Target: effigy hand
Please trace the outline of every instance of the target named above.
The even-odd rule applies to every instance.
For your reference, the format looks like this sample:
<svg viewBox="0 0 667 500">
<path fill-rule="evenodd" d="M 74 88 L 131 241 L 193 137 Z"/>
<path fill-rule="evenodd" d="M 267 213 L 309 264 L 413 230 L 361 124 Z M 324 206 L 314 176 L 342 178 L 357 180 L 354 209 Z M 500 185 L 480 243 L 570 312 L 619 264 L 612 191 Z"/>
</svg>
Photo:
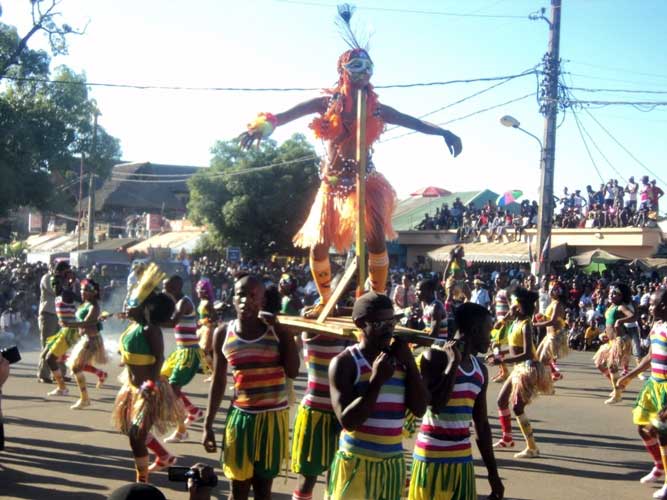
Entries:
<svg viewBox="0 0 667 500">
<path fill-rule="evenodd" d="M 460 138 L 454 134 L 449 131 L 443 131 L 443 137 L 452 155 L 456 157 L 461 153 L 462 149 L 462 143 Z"/>
<path fill-rule="evenodd" d="M 263 137 L 261 132 L 257 131 L 246 131 L 239 135 L 237 139 L 242 150 L 249 150 L 252 146 L 256 140 L 258 148 Z"/>
</svg>

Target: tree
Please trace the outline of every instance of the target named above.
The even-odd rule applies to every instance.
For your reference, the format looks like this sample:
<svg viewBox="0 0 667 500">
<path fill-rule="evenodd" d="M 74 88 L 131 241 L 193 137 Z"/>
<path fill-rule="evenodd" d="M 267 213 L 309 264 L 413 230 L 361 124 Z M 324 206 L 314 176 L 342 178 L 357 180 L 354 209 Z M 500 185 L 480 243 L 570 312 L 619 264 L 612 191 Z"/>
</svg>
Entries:
<svg viewBox="0 0 667 500">
<path fill-rule="evenodd" d="M 21 38 L 13 26 L 0 23 L 0 78 L 5 77 L 0 92 L 0 201 L 0 218 L 10 210 L 22 206 L 31 206 L 42 210 L 63 209 L 63 190 L 54 185 L 54 175 L 69 182 L 76 178 L 78 161 L 76 157 L 83 152 L 90 156 L 92 140 L 92 119 L 96 104 L 89 96 L 85 77 L 64 66 L 56 68 L 50 82 L 50 57 L 46 52 L 30 50 L 26 43 L 35 30 Z M 65 25 L 57 25 L 53 19 L 56 1 L 52 1 L 46 11 L 39 10 L 41 2 L 32 0 L 33 18 L 39 28 L 49 34 L 53 53 L 66 51 L 64 36 L 75 31 Z M 102 175 L 107 174 L 113 162 L 120 158 L 120 142 L 98 127 L 97 152 L 93 158 L 96 171 Z"/>
<path fill-rule="evenodd" d="M 259 149 L 254 149 L 248 152 L 241 151 L 236 141 L 219 141 L 212 149 L 213 159 L 209 168 L 191 178 L 189 182 L 190 190 L 189 215 L 196 224 L 207 223 L 220 246 L 239 246 L 248 256 L 261 257 L 274 253 L 293 254 L 292 238 L 305 220 L 319 184 L 318 171 L 319 160 L 313 148 L 301 134 L 296 134 L 279 146 L 273 141 L 263 141 Z"/>
</svg>

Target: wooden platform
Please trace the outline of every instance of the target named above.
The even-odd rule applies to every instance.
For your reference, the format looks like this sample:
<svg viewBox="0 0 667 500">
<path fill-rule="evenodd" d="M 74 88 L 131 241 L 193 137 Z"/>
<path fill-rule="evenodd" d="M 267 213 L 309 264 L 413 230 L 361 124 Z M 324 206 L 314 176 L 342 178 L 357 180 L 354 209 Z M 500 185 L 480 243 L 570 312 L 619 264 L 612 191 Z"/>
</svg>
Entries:
<svg viewBox="0 0 667 500">
<path fill-rule="evenodd" d="M 295 316 L 281 316 L 278 316 L 279 323 L 284 326 L 295 335 L 298 335 L 304 331 L 311 333 L 315 333 L 334 338 L 351 340 L 355 342 L 358 341 L 359 330 L 354 324 L 351 318 L 346 316 L 333 317 L 329 317 L 322 321 Z M 398 338 L 410 343 L 425 346 L 431 345 L 435 339 L 425 334 L 421 331 L 412 329 L 397 325 L 394 332 L 394 338 Z"/>
</svg>

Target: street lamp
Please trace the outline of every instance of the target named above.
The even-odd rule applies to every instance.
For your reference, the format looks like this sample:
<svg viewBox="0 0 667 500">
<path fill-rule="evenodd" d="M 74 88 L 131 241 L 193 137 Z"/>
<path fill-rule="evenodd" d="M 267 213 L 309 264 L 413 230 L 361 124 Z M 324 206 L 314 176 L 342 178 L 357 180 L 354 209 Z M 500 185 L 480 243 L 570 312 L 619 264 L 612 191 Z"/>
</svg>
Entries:
<svg viewBox="0 0 667 500">
<path fill-rule="evenodd" d="M 547 189 L 547 185 L 542 179 L 539 195 L 537 234 L 536 233 L 537 244 L 536 253 L 538 257 L 537 274 L 540 275 L 548 272 L 550 260 L 549 256 L 551 243 L 550 239 L 553 215 L 553 185 L 551 184 L 551 190 Z M 520 122 L 515 118 L 509 115 L 505 115 L 500 118 L 500 123 L 504 126 L 517 129 L 536 140 L 540 146 L 540 169 L 543 177 L 546 164 L 546 153 L 542 141 L 535 135 L 520 127 Z M 543 262 L 542 260 L 542 253 L 546 254 Z"/>
<path fill-rule="evenodd" d="M 538 137 L 524 129 L 520 127 L 520 123 L 517 119 L 509 115 L 505 115 L 500 118 L 500 123 L 504 126 L 512 128 L 517 129 L 528 135 L 536 140 L 540 146 L 540 149 L 543 150 L 543 145 L 541 141 Z"/>
</svg>

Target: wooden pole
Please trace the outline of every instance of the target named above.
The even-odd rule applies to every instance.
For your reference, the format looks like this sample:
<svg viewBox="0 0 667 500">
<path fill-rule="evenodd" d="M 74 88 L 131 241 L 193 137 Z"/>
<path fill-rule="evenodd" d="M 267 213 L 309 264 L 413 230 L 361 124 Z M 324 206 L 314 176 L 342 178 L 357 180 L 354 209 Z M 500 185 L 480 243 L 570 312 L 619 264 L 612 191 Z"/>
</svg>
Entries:
<svg viewBox="0 0 667 500">
<path fill-rule="evenodd" d="M 356 296 L 358 297 L 364 293 L 364 287 L 367 276 L 366 241 L 365 213 L 366 195 L 366 182 L 365 184 L 367 156 L 366 133 L 366 104 L 367 94 L 365 89 L 359 89 L 357 92 L 357 140 L 356 159 L 358 168 L 356 189 L 358 205 L 357 214 L 356 250 L 358 273 Z"/>
</svg>

